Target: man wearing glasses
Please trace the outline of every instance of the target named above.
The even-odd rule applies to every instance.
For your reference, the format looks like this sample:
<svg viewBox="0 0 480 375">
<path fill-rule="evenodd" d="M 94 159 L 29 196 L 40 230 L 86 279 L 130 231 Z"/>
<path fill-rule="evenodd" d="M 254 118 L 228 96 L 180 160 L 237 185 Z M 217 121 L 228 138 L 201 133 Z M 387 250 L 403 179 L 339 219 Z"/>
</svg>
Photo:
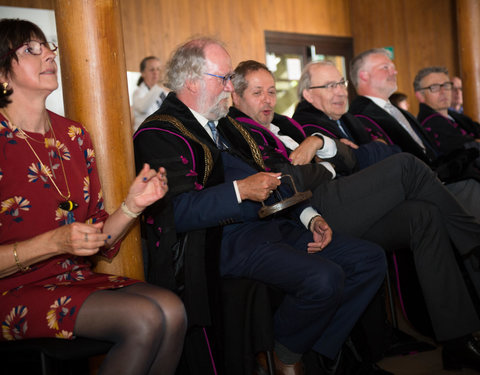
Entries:
<svg viewBox="0 0 480 375">
<path fill-rule="evenodd" d="M 442 181 L 446 183 L 446 187 L 452 192 L 470 214 L 480 218 L 480 206 L 478 202 L 480 198 L 480 174 L 469 155 L 469 151 L 463 150 L 454 154 L 442 155 L 435 141 L 412 114 L 392 105 L 389 101 L 389 96 L 397 90 L 397 71 L 387 50 L 380 48 L 365 51 L 358 55 L 352 60 L 350 68 L 350 79 L 359 95 L 351 103 L 349 112 L 357 117 L 366 129 L 370 129 L 371 137 L 383 138 L 387 143 L 397 145 L 405 152 L 411 153 L 421 159 L 435 170 Z"/>
<path fill-rule="evenodd" d="M 301 202 L 287 213 L 279 213 L 261 220 L 257 217 L 263 201 L 268 199 L 280 184 L 280 173 L 267 172 L 260 151 L 246 129 L 233 120 L 226 118 L 232 86 L 232 69 L 230 56 L 219 42 L 209 39 L 197 39 L 186 43 L 176 50 L 167 64 L 166 85 L 172 90 L 158 111 L 146 119 L 134 135 L 135 154 L 137 167 L 149 162 L 151 166 L 164 165 L 169 174 L 169 193 L 165 198 L 164 207 L 152 207 L 147 214 L 147 234 L 151 255 L 169 251 L 172 246 L 184 233 L 205 235 L 198 242 L 199 247 L 205 244 L 211 260 L 220 248 L 219 271 L 223 277 L 240 278 L 244 277 L 277 286 L 285 293 L 285 297 L 274 315 L 275 357 L 276 375 L 303 375 L 301 359 L 303 353 L 312 349 L 332 359 L 336 356 L 354 324 L 382 283 L 385 270 L 385 257 L 379 245 L 332 232 L 325 220 L 311 207 Z M 153 269 L 152 273 L 162 273 L 161 269 Z M 172 213 L 174 223 L 167 222 Z M 216 262 L 208 265 L 212 271 Z M 172 242 L 164 242 L 170 237 Z"/>
<path fill-rule="evenodd" d="M 423 127 L 431 136 L 435 141 L 438 148 L 443 154 L 447 154 L 458 149 L 469 148 L 480 149 L 480 126 L 468 117 L 449 110 L 452 100 L 452 90 L 454 86 L 453 82 L 449 80 L 448 70 L 444 67 L 434 67 L 422 68 L 417 74 L 413 83 L 416 96 L 420 103 L 419 112 L 417 118 Z M 476 165 L 480 167 L 480 159 L 477 159 Z"/>
<path fill-rule="evenodd" d="M 341 74 L 333 63 L 329 61 L 313 62 L 306 65 L 302 72 L 298 87 L 298 93 L 300 101 L 292 118 L 301 124 L 307 136 L 318 132 L 338 140 L 349 146 L 355 155 L 357 162 L 357 169 L 362 169 L 400 151 L 397 145 L 386 145 L 382 138 L 373 142 L 369 133 L 355 117 L 347 112 L 348 108 L 348 82 Z"/>
</svg>

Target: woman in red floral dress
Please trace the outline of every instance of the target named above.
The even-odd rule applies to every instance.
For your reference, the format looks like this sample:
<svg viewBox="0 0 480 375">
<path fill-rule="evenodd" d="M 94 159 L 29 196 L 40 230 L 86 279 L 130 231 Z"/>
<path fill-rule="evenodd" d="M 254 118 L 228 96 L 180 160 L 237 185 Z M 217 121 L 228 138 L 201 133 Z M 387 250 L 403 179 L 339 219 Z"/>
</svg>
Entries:
<svg viewBox="0 0 480 375">
<path fill-rule="evenodd" d="M 125 277 L 94 273 L 86 257 L 99 253 L 111 259 L 118 251 L 119 241 L 138 216 L 146 207 L 164 196 L 168 188 L 165 169 L 161 168 L 158 172 L 146 165 L 134 181 L 121 207 L 110 216 L 104 211 L 102 195 L 91 138 L 81 125 L 46 110 L 45 99 L 57 86 L 56 45 L 47 42 L 43 33 L 36 25 L 24 20 L 2 19 L 0 24 L 0 319 L 2 326 L 0 340 L 16 340 L 35 337 L 54 337 L 68 339 L 80 336 L 115 342 L 102 365 L 101 374 L 173 374 L 182 349 L 186 320 L 182 302 L 172 292 Z"/>
</svg>

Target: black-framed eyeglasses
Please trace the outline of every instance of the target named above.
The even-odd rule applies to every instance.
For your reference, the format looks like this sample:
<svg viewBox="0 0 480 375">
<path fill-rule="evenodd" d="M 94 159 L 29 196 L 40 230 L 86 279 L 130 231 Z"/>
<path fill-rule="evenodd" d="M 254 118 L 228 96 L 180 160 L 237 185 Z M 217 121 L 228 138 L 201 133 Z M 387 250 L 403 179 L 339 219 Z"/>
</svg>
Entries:
<svg viewBox="0 0 480 375">
<path fill-rule="evenodd" d="M 453 86 L 453 82 L 446 82 L 442 84 L 433 84 L 427 87 L 421 88 L 418 90 L 429 90 L 433 93 L 439 92 L 442 88 L 447 91 L 448 91 L 452 90 Z"/>
<path fill-rule="evenodd" d="M 348 86 L 348 80 L 343 79 L 337 82 L 331 82 L 324 85 L 316 86 L 312 86 L 308 88 L 310 89 L 325 89 L 332 90 L 338 87 L 339 86 L 342 88 L 347 88 Z"/>
<path fill-rule="evenodd" d="M 222 82 L 223 86 L 226 86 L 227 82 L 232 80 L 235 76 L 235 74 L 233 73 L 229 73 L 224 76 L 209 73 L 205 73 L 203 74 L 215 77 L 222 79 Z"/>
<path fill-rule="evenodd" d="M 32 55 L 41 55 L 42 51 L 42 46 L 43 46 L 52 52 L 56 52 L 58 50 L 58 46 L 55 43 L 51 42 L 40 42 L 35 40 L 31 40 L 23 43 L 15 48 L 12 49 L 8 51 L 8 52 L 1 56 L 2 59 L 15 52 L 24 46 L 26 46 L 25 52 Z"/>
</svg>

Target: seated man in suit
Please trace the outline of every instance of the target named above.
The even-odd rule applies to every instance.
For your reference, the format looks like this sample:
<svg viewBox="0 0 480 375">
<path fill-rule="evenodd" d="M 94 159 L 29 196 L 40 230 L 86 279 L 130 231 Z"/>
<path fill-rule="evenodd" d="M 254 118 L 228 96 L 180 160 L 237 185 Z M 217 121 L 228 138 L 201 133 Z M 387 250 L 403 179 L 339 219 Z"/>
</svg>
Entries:
<svg viewBox="0 0 480 375">
<path fill-rule="evenodd" d="M 443 154 L 447 154 L 458 149 L 469 148 L 480 149 L 480 125 L 467 116 L 454 111 L 449 110 L 452 99 L 453 82 L 449 80 L 448 70 L 444 67 L 434 67 L 422 68 L 416 75 L 413 83 L 416 96 L 420 103 L 419 111 L 417 118 L 420 123 L 426 132 L 430 134 L 438 148 Z M 480 159 L 477 158 L 476 166 L 480 166 Z"/>
<path fill-rule="evenodd" d="M 300 355 L 311 348 L 330 358 L 334 358 L 351 329 L 383 281 L 385 269 L 384 250 L 372 243 L 333 233 L 326 222 L 313 208 L 303 205 L 286 213 L 260 220 L 257 213 L 262 204 L 278 187 L 280 173 L 265 172 L 265 167 L 258 148 L 246 129 L 237 124 L 219 121 L 227 114 L 232 84 L 232 69 L 230 56 L 218 41 L 208 39 L 195 39 L 176 49 L 167 66 L 167 83 L 172 92 L 167 96 L 160 109 L 148 118 L 136 132 L 134 142 L 137 166 L 149 161 L 152 165 L 163 164 L 169 173 L 171 209 L 174 216 L 174 228 L 161 227 L 161 235 L 174 231 L 178 233 L 207 229 L 206 238 L 208 250 L 212 253 L 220 240 L 220 274 L 225 277 L 245 277 L 278 286 L 286 295 L 274 316 L 276 374 L 302 374 Z M 162 215 L 159 206 L 157 212 L 151 211 L 152 216 Z"/>
<path fill-rule="evenodd" d="M 368 132 L 356 118 L 347 112 L 348 104 L 348 95 L 347 86 L 348 82 L 341 74 L 333 63 L 328 61 L 312 62 L 306 65 L 302 72 L 298 87 L 298 93 L 300 101 L 292 118 L 299 122 L 308 135 L 318 132 L 343 142 L 352 148 L 358 163 L 359 170 L 400 151 L 399 147 L 394 145 L 386 145 L 382 138 L 373 142 Z"/>
<path fill-rule="evenodd" d="M 396 144 L 405 152 L 409 152 L 421 159 L 437 171 L 439 178 L 446 182 L 447 187 L 470 213 L 480 219 L 480 206 L 478 202 L 480 198 L 480 183 L 474 179 L 480 178 L 478 171 L 467 158 L 464 164 L 458 164 L 465 159 L 463 157 L 453 161 L 453 165 L 449 164 L 450 160 L 439 159 L 440 153 L 434 142 L 418 122 L 415 117 L 408 112 L 391 105 L 388 99 L 391 94 L 397 90 L 396 70 L 387 50 L 379 48 L 366 51 L 358 55 L 352 60 L 350 70 L 350 78 L 359 96 L 354 99 L 350 106 L 349 112 L 355 115 L 367 129 L 371 129 L 371 134 L 378 138 L 382 138 L 389 144 Z"/>
<path fill-rule="evenodd" d="M 455 258 L 451 240 L 460 252 L 463 245 L 459 238 L 472 238 L 469 246 L 480 241 L 478 220 L 468 215 L 427 166 L 411 155 L 404 153 L 397 154 L 349 176 L 330 180 L 323 164 L 310 163 L 317 150 L 321 151 L 320 157 L 335 145 L 326 137 L 320 136 L 300 137 L 301 130 L 286 117 L 274 113 L 276 94 L 274 77 L 265 65 L 254 61 L 240 62 L 235 71 L 233 101 L 234 107 L 230 108 L 229 114 L 247 126 L 261 149 L 265 163 L 271 169 L 302 176 L 299 180 L 316 180 L 317 186 L 313 186 L 313 202 L 335 231 L 362 237 L 378 243 L 387 249 L 412 249 L 419 277 L 437 338 L 446 342 L 445 358 L 455 358 L 461 363 L 479 369 L 480 362 L 471 361 L 467 341 L 476 342 L 466 332 L 464 328 L 458 329 L 459 314 L 464 314 L 467 310 L 471 326 L 466 331 L 475 332 L 478 318 Z M 456 311 L 445 312 L 446 302 L 461 296 L 463 307 Z M 329 77 L 323 77 L 325 81 L 318 81 L 322 85 L 332 81 Z M 287 164 L 288 155 L 296 165 Z M 455 234 L 457 225 L 464 228 Z M 464 218 L 457 222 L 457 214 Z M 330 150 L 329 156 L 336 154 Z M 305 164 L 310 168 L 304 170 Z M 480 284 L 475 286 L 480 290 Z"/>
</svg>

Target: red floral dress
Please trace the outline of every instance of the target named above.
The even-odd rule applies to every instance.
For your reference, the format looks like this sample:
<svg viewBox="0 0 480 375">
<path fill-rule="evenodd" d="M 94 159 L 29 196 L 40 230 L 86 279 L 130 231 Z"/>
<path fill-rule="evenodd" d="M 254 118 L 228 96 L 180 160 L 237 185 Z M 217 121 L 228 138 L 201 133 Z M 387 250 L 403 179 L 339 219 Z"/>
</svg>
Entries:
<svg viewBox="0 0 480 375">
<path fill-rule="evenodd" d="M 18 129 L 9 126 L 4 117 L 0 116 L 0 244 L 4 245 L 25 240 L 73 221 L 92 223 L 105 220 L 108 215 L 104 210 L 99 178 L 96 166 L 94 150 L 89 135 L 81 125 L 49 111 L 54 134 L 50 131 L 46 134 L 27 133 L 29 142 L 46 168 L 43 168 Z M 93 273 L 88 259 L 63 254 L 32 265 L 29 271 L 16 273 L 0 279 L 0 319 L 2 326 L 0 340 L 13 340 L 36 337 L 54 337 L 71 339 L 77 314 L 84 301 L 92 292 L 102 289 L 120 288 L 139 281 L 123 277 Z M 59 203 L 64 201 L 48 177 L 50 173 L 59 189 L 65 197 L 68 191 L 59 158 L 62 159 L 72 199 L 79 207 L 69 213 L 59 208 Z M 102 254 L 110 259 L 117 254 L 119 244 Z M 18 250 L 18 257 L 22 260 L 22 254 Z M 14 260 L 12 244 L 12 261 Z"/>
</svg>

